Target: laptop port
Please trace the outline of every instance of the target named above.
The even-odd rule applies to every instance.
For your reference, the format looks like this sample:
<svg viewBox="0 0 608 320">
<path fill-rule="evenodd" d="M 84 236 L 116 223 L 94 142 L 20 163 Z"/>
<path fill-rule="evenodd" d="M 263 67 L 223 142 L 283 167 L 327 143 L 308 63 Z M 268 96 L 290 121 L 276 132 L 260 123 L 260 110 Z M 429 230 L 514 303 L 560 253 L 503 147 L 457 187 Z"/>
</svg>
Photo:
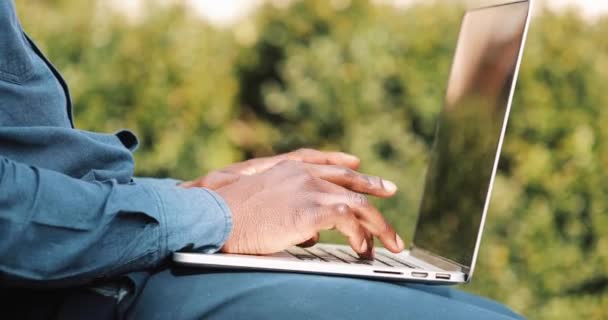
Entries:
<svg viewBox="0 0 608 320">
<path fill-rule="evenodd" d="M 449 280 L 451 279 L 451 275 L 450 274 L 440 273 L 436 273 L 435 277 L 436 279 Z"/>
<path fill-rule="evenodd" d="M 424 272 L 411 272 L 411 275 L 414 277 L 420 278 L 424 278 L 428 277 L 428 273 Z"/>
<path fill-rule="evenodd" d="M 404 273 L 397 271 L 380 270 L 376 270 L 372 271 L 375 273 L 386 274 L 397 275 L 401 275 Z"/>
</svg>

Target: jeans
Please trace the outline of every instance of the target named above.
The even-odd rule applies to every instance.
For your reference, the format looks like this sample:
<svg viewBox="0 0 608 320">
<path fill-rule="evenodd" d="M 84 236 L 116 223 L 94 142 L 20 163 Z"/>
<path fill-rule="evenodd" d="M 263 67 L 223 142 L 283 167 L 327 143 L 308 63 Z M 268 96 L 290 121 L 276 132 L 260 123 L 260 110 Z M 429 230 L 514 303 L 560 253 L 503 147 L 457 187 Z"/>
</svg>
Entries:
<svg viewBox="0 0 608 320">
<path fill-rule="evenodd" d="M 140 293 L 127 310 L 125 317 L 131 319 L 288 319 L 421 319 L 521 319 L 523 318 L 499 303 L 448 287 L 406 283 L 395 283 L 360 279 L 301 274 L 240 271 L 213 271 L 201 269 L 175 268 L 164 270 L 153 275 L 147 280 Z"/>
</svg>

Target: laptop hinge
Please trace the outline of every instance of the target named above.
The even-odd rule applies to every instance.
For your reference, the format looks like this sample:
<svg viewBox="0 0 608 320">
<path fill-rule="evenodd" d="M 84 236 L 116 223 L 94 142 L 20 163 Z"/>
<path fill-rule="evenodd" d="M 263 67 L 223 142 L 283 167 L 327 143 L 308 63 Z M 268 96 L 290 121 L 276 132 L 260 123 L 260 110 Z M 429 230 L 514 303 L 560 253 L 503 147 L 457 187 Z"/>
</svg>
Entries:
<svg viewBox="0 0 608 320">
<path fill-rule="evenodd" d="M 448 259 L 431 253 L 425 250 L 415 246 L 410 247 L 410 254 L 414 257 L 437 267 L 444 270 L 449 271 L 458 272 L 462 272 L 468 275 L 470 268 L 457 263 Z"/>
</svg>

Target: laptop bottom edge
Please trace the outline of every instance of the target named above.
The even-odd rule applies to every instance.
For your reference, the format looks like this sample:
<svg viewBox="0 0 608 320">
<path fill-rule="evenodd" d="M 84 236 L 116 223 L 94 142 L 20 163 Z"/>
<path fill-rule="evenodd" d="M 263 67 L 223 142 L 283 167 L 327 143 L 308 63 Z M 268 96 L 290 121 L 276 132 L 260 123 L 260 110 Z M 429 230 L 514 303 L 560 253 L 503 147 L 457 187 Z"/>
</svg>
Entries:
<svg viewBox="0 0 608 320">
<path fill-rule="evenodd" d="M 176 264 L 190 267 L 214 269 L 229 269 L 233 271 L 245 271 L 288 272 L 384 280 L 391 281 L 449 285 L 467 283 L 467 275 L 462 272 L 448 271 L 416 261 L 412 262 L 407 251 L 396 256 L 382 248 L 375 249 L 377 259 L 373 261 L 363 260 L 354 257 L 354 252 L 346 246 L 319 244 L 311 248 L 304 249 L 295 247 L 276 254 L 261 256 L 217 253 L 212 254 L 177 252 L 173 254 L 173 260 Z M 306 256 L 300 252 L 310 253 L 312 257 Z"/>
</svg>

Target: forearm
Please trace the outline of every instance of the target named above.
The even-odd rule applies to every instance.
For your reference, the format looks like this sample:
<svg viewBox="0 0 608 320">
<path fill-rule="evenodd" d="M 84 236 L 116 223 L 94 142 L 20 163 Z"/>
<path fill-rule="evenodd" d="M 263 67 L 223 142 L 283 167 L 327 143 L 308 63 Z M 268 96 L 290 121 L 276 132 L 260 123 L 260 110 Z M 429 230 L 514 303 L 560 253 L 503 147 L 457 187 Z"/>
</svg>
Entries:
<svg viewBox="0 0 608 320">
<path fill-rule="evenodd" d="M 0 157 L 0 270 L 3 282 L 15 285 L 41 283 L 63 286 L 86 282 L 96 278 L 110 276 L 126 272 L 154 267 L 172 252 L 189 245 L 206 252 L 214 252 L 221 247 L 231 229 L 230 213 L 222 199 L 210 191 L 198 188 L 186 189 L 177 187 L 168 183 L 153 183 L 147 180 L 130 184 L 119 184 L 112 180 L 101 182 L 89 182 L 72 178 L 57 172 L 29 166 Z"/>
</svg>

